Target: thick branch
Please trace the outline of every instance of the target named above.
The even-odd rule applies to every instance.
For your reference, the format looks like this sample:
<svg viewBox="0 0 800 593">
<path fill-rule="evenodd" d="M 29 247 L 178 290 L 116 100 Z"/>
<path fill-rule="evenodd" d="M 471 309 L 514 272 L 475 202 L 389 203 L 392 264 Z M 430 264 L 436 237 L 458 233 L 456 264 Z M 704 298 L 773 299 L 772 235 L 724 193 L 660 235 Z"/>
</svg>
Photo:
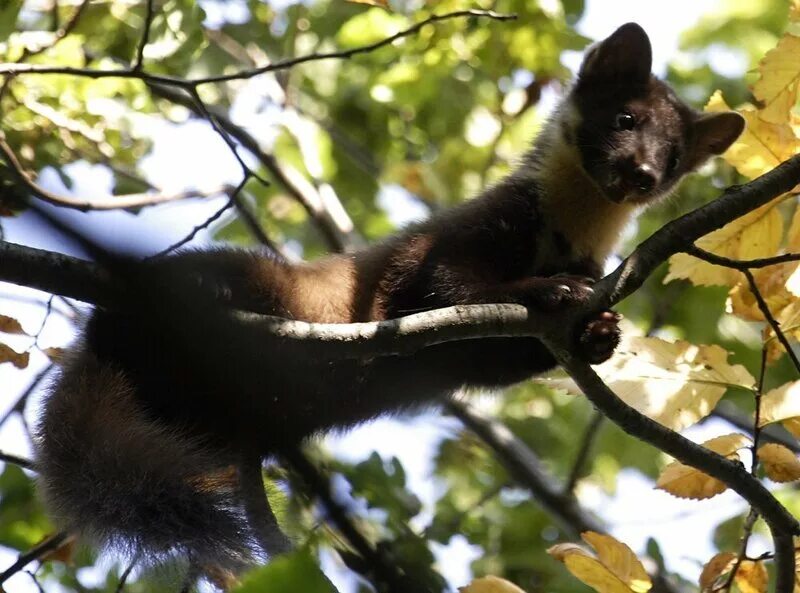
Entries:
<svg viewBox="0 0 800 593">
<path fill-rule="evenodd" d="M 588 364 L 574 358 L 563 347 L 563 343 L 546 341 L 560 364 L 575 381 L 589 400 L 607 417 L 616 423 L 627 433 L 668 453 L 683 463 L 694 467 L 722 481 L 743 497 L 764 519 L 771 530 L 776 552 L 776 592 L 781 593 L 792 591 L 794 583 L 794 551 L 792 536 L 800 533 L 798 522 L 772 495 L 763 484 L 748 473 L 741 465 L 708 450 L 636 411 L 618 398 L 591 368 Z"/>
</svg>

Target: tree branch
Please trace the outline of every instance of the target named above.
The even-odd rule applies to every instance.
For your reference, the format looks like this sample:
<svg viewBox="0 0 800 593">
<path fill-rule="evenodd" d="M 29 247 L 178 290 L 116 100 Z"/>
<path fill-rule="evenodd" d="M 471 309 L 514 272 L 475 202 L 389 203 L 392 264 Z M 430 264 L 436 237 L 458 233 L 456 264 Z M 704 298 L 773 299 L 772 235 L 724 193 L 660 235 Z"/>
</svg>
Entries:
<svg viewBox="0 0 800 593">
<path fill-rule="evenodd" d="M 498 456 L 500 461 L 518 483 L 530 490 L 533 496 L 544 508 L 568 532 L 576 536 L 586 530 L 604 532 L 604 527 L 596 518 L 581 508 L 571 491 L 567 491 L 550 476 L 537 457 L 526 444 L 519 440 L 503 423 L 482 414 L 472 406 L 462 400 L 450 400 L 445 405 L 448 411 L 460 420 L 463 424 L 487 443 Z"/>
<path fill-rule="evenodd" d="M 120 195 L 105 199 L 82 200 L 58 194 L 50 191 L 37 184 L 25 170 L 11 148 L 0 133 L 0 157 L 6 164 L 9 170 L 19 182 L 23 186 L 34 196 L 55 206 L 71 208 L 82 211 L 99 210 L 126 209 L 138 208 L 198 197 L 206 197 L 231 192 L 231 187 L 226 185 L 204 191 L 198 190 L 187 190 L 173 194 L 161 193 L 148 193 Z"/>
<path fill-rule="evenodd" d="M 462 10 L 432 16 L 411 26 L 404 30 L 374 43 L 346 50 L 322 53 L 315 53 L 279 61 L 257 68 L 245 70 L 226 75 L 188 79 L 163 75 L 155 75 L 131 68 L 106 70 L 102 69 L 44 66 L 32 66 L 24 64 L 0 64 L 0 75 L 38 75 L 61 74 L 97 79 L 110 77 L 129 78 L 137 78 L 149 83 L 163 84 L 183 88 L 189 90 L 205 84 L 220 83 L 236 80 L 244 80 L 269 72 L 288 69 L 300 64 L 308 62 L 335 59 L 347 59 L 356 55 L 368 53 L 389 45 L 400 39 L 413 35 L 426 25 L 450 19 L 467 17 L 484 18 L 501 21 L 516 19 L 516 15 L 480 10 Z"/>
<path fill-rule="evenodd" d="M 42 541 L 27 552 L 20 554 L 17 560 L 7 569 L 0 574 L 0 586 L 15 574 L 20 571 L 28 564 L 33 561 L 40 559 L 48 553 L 58 549 L 72 535 L 68 532 L 60 532 Z"/>
</svg>

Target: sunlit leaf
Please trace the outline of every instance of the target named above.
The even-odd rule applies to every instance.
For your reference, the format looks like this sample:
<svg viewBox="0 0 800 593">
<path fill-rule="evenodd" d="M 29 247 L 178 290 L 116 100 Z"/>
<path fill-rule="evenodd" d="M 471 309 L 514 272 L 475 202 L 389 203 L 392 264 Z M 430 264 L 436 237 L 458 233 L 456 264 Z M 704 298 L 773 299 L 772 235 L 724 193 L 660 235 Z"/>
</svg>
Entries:
<svg viewBox="0 0 800 593">
<path fill-rule="evenodd" d="M 764 426 L 776 422 L 781 422 L 795 436 L 800 438 L 800 380 L 787 383 L 764 394 L 761 399 L 759 426 Z"/>
<path fill-rule="evenodd" d="M 768 585 L 768 574 L 765 566 L 763 562 L 759 561 L 743 560 L 735 574 L 735 581 L 737 585 L 742 593 L 765 593 Z"/>
<path fill-rule="evenodd" d="M 710 413 L 729 387 L 753 388 L 754 378 L 742 365 L 733 365 L 727 362 L 728 354 L 724 349 L 716 345 L 694 345 L 684 341 L 671 342 L 651 337 L 631 337 L 625 339 L 611 360 L 595 368 L 598 373 L 615 393 L 625 402 L 647 416 L 674 430 L 681 430 L 699 421 Z M 572 381 L 550 380 L 548 384 L 576 391 Z"/>
<path fill-rule="evenodd" d="M 768 443 L 758 448 L 757 454 L 764 467 L 766 475 L 772 480 L 778 482 L 790 482 L 800 479 L 800 461 L 795 453 L 783 445 L 775 443 Z"/>
<path fill-rule="evenodd" d="M 348 2 L 360 4 L 365 4 L 380 7 L 389 10 L 392 9 L 388 0 L 347 0 Z"/>
<path fill-rule="evenodd" d="M 785 34 L 778 43 L 776 47 L 768 52 L 760 62 L 759 67 L 760 78 L 753 86 L 753 95 L 764 104 L 758 115 L 765 121 L 777 124 L 789 123 L 790 117 L 790 111 L 797 101 L 798 87 L 800 80 L 800 61 L 797 57 L 800 53 L 800 38 L 790 34 Z"/>
<path fill-rule="evenodd" d="M 699 584 L 702 591 L 708 591 L 712 589 L 719 577 L 727 573 L 732 569 L 737 557 L 733 552 L 720 552 L 711 558 L 704 566 L 699 579 Z"/>
<path fill-rule="evenodd" d="M 710 498 L 725 491 L 727 487 L 724 483 L 708 475 L 693 467 L 675 461 L 666 466 L 658 478 L 656 487 L 680 498 L 688 498 L 697 500 Z M 752 444 L 750 438 L 741 434 L 730 434 L 711 439 L 703 443 L 703 446 L 729 459 L 739 460 L 737 451 Z"/>
<path fill-rule="evenodd" d="M 641 562 L 628 546 L 612 537 L 594 532 L 589 531 L 582 533 L 582 538 L 594 548 L 597 557 L 592 556 L 589 552 L 577 545 L 569 543 L 556 545 L 547 550 L 550 555 L 564 563 L 568 570 L 577 578 L 600 593 L 645 593 L 652 587 L 652 583 Z"/>
<path fill-rule="evenodd" d="M 458 588 L 459 593 L 525 593 L 524 591 L 509 581 L 495 576 L 491 575 L 475 579 L 467 586 Z"/>
<path fill-rule="evenodd" d="M 271 593 L 296 593 L 300 591 L 304 593 L 336 593 L 336 589 L 322 572 L 308 551 L 301 550 L 274 558 L 266 565 L 247 574 L 240 585 L 233 589 L 233 593 L 261 593 L 267 591 Z"/>
<path fill-rule="evenodd" d="M 733 221 L 722 228 L 706 235 L 696 242 L 697 246 L 717 255 L 734 259 L 753 259 L 775 255 L 783 234 L 783 219 L 775 208 L 779 200 L 775 200 Z M 741 282 L 742 276 L 740 272 L 721 266 L 712 265 L 700 259 L 685 253 L 679 253 L 669 258 L 669 271 L 663 283 L 676 279 L 687 279 L 697 286 L 721 285 L 734 286 Z"/>
<path fill-rule="evenodd" d="M 762 118 L 761 113 L 753 107 L 743 107 L 737 110 L 746 120 L 746 129 L 722 157 L 733 166 L 744 176 L 754 178 L 774 168 L 783 161 L 797 153 L 800 148 L 800 142 L 788 123 L 773 123 Z M 731 111 L 718 90 L 711 98 L 706 106 L 706 111 L 712 112 Z"/>
</svg>

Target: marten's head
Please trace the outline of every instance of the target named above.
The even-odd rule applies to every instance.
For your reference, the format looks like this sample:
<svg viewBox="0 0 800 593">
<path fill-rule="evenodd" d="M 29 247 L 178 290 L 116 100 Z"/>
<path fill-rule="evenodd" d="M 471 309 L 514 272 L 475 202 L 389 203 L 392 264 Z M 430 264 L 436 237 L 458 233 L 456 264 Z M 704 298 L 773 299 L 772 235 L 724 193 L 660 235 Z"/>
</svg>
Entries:
<svg viewBox="0 0 800 593">
<path fill-rule="evenodd" d="M 697 168 L 711 156 L 723 153 L 741 133 L 744 127 L 743 117 L 732 112 L 706 114 L 695 111 L 679 99 L 669 87 L 651 74 L 652 54 L 649 38 L 643 29 L 635 23 L 628 23 L 617 29 L 611 36 L 589 48 L 581 65 L 577 80 L 564 104 L 560 119 L 562 140 L 572 145 L 579 153 L 582 166 L 608 200 L 615 202 L 646 203 L 666 194 L 683 175 Z"/>
</svg>

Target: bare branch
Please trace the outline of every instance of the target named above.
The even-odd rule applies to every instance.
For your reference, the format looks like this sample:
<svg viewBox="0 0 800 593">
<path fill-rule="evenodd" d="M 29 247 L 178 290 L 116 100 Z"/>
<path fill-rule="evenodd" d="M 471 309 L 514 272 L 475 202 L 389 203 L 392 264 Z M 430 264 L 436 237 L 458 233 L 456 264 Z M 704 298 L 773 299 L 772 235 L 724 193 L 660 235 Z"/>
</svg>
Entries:
<svg viewBox="0 0 800 593">
<path fill-rule="evenodd" d="M 19 555 L 18 559 L 7 569 L 0 574 L 0 586 L 15 574 L 19 572 L 32 561 L 39 560 L 48 553 L 57 549 L 73 535 L 68 532 L 59 532 L 43 541 L 32 548 L 29 551 Z"/>
<path fill-rule="evenodd" d="M 217 211 L 212 214 L 203 222 L 195 226 L 189 234 L 177 242 L 150 256 L 146 259 L 156 259 L 164 256 L 176 250 L 192 241 L 198 232 L 207 228 L 216 221 L 227 211 L 235 205 L 233 199 L 229 198 Z M 234 196 L 241 189 L 241 185 L 233 191 Z"/>
<path fill-rule="evenodd" d="M 796 253 L 788 253 L 772 257 L 747 260 L 739 260 L 717 255 L 701 248 L 696 245 L 691 245 L 684 250 L 685 253 L 692 255 L 712 264 L 734 269 L 741 270 L 766 267 L 791 262 L 800 261 L 800 254 Z"/>
<path fill-rule="evenodd" d="M 28 459 L 13 454 L 7 453 L 0 451 L 0 461 L 13 464 L 23 468 L 35 471 L 35 466 L 34 462 Z M 0 579 L 0 583 L 2 582 Z"/>
<path fill-rule="evenodd" d="M 595 441 L 600 431 L 604 418 L 601 413 L 594 411 L 590 420 L 584 432 L 576 457 L 569 475 L 564 486 L 565 492 L 573 492 L 578 481 L 584 475 L 585 467 Z"/>
<path fill-rule="evenodd" d="M 50 191 L 37 184 L 25 170 L 8 144 L 0 134 L 0 156 L 17 179 L 31 194 L 44 201 L 59 207 L 65 207 L 82 211 L 129 209 L 145 207 L 192 198 L 207 197 L 228 192 L 232 189 L 229 185 L 222 186 L 203 191 L 197 190 L 187 190 L 173 194 L 157 193 L 126 194 L 98 200 L 84 200 L 61 195 Z"/>
<path fill-rule="evenodd" d="M 290 172 L 280 165 L 274 156 L 264 151 L 257 139 L 243 128 L 234 123 L 222 110 L 209 106 L 202 112 L 197 104 L 184 92 L 162 85 L 148 85 L 153 94 L 188 108 L 200 117 L 205 117 L 205 113 L 211 114 L 221 128 L 248 150 L 271 175 L 276 182 L 294 199 L 304 208 L 314 225 L 320 231 L 330 247 L 336 251 L 343 251 L 361 243 L 350 228 L 344 228 L 322 203 L 318 195 L 313 194 L 293 176 Z"/>
<path fill-rule="evenodd" d="M 332 59 L 346 59 L 359 54 L 368 53 L 391 44 L 400 39 L 414 34 L 426 25 L 445 20 L 464 17 L 485 18 L 502 21 L 515 19 L 517 15 L 503 14 L 480 10 L 461 10 L 432 16 L 406 29 L 375 43 L 347 50 L 324 53 L 316 53 L 276 62 L 258 68 L 245 70 L 227 75 L 186 79 L 172 76 L 148 74 L 140 70 L 126 69 L 101 69 L 26 65 L 18 64 L 0 64 L 0 75 L 43 75 L 58 74 L 85 77 L 95 79 L 111 77 L 128 78 L 137 78 L 149 83 L 162 84 L 183 88 L 188 90 L 201 85 L 248 79 L 269 72 L 288 69 L 302 63 Z"/>
<path fill-rule="evenodd" d="M 144 19 L 144 25 L 139 44 L 137 48 L 136 56 L 131 68 L 134 71 L 140 71 L 142 68 L 144 51 L 149 39 L 149 35 L 154 16 L 154 0 L 145 0 L 146 7 L 146 11 Z"/>
</svg>

